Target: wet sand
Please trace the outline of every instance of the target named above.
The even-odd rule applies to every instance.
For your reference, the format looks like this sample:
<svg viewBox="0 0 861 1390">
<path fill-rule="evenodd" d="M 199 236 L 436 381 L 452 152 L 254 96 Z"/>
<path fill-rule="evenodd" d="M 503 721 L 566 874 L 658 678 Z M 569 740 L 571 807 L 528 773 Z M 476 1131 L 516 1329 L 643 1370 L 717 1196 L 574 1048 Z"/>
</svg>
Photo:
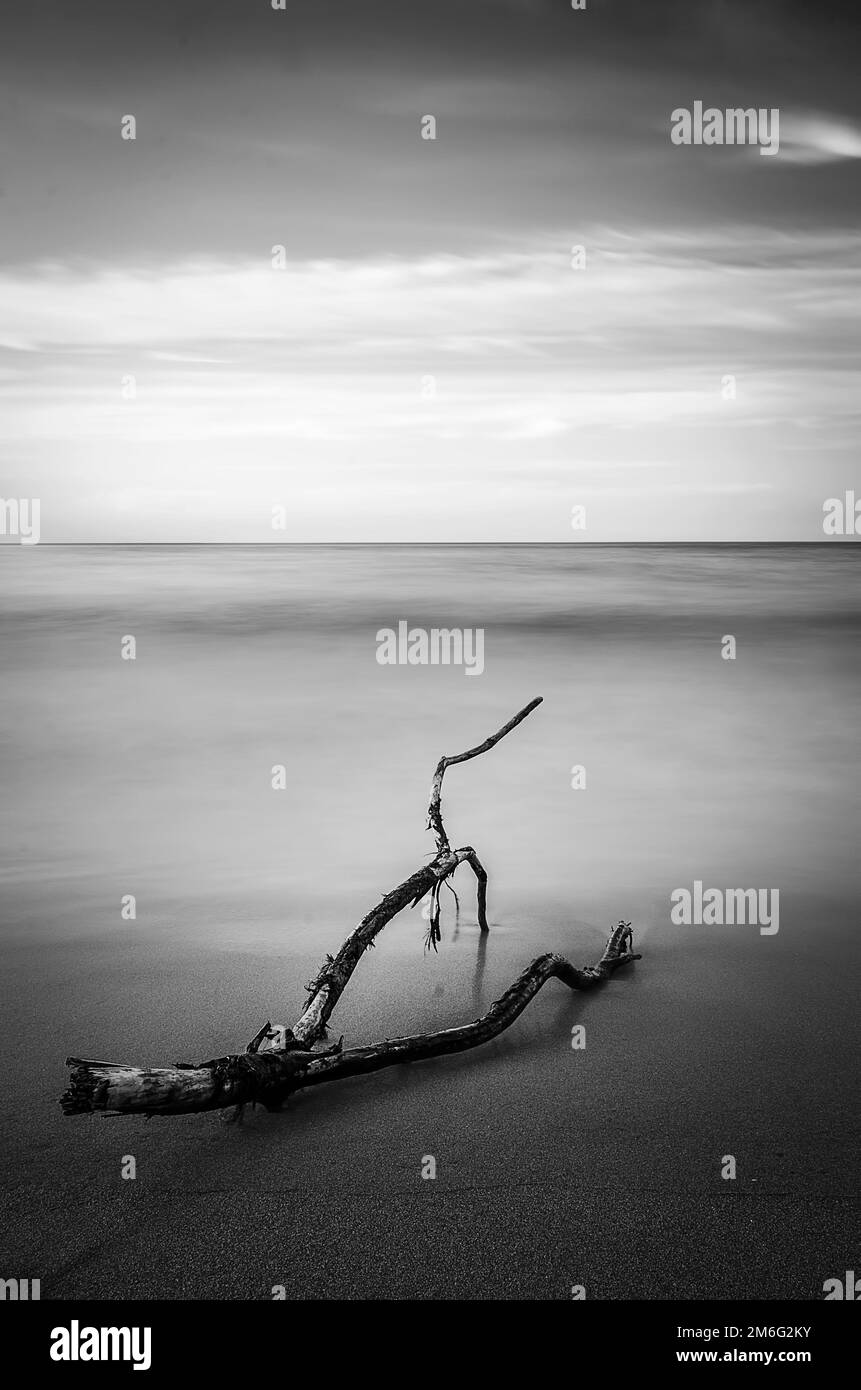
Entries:
<svg viewBox="0 0 861 1390">
<path fill-rule="evenodd" d="M 142 942 L 84 939 L 49 952 L 27 943 L 4 951 L 4 974 L 13 996 L 3 1027 L 8 1086 L 4 1090 L 4 1266 L 42 1280 L 42 1298 L 268 1298 L 279 1283 L 295 1298 L 567 1298 L 579 1282 L 592 1298 L 817 1298 L 824 1279 L 851 1266 L 857 1243 L 853 1061 L 848 1054 L 823 1076 L 823 1034 L 857 1040 L 852 988 L 841 964 L 852 945 L 839 904 L 820 914 L 815 949 L 806 941 L 812 904 L 798 904 L 768 941 L 745 929 L 678 929 L 655 921 L 638 935 L 644 958 L 586 997 L 551 981 L 508 1033 L 475 1052 L 334 1084 L 296 1097 L 280 1116 L 249 1110 L 242 1126 L 225 1126 L 215 1114 L 163 1120 L 63 1118 L 56 1102 L 64 1086 L 63 1049 L 152 1065 L 218 1054 L 241 1046 L 267 1016 L 293 1017 L 278 999 L 298 1001 L 317 959 L 309 923 L 302 949 L 285 945 L 278 916 L 257 922 L 252 950 L 229 944 L 237 933 L 228 921 L 192 949 L 173 940 L 170 909 Z M 396 919 L 360 965 L 332 1023 L 353 1044 L 474 1018 L 542 948 L 561 948 L 580 965 L 597 959 L 603 943 L 599 928 L 501 913 L 483 949 L 464 884 L 459 926 L 449 905 L 439 957 L 423 955 L 419 914 Z M 586 1024 L 586 1050 L 569 1046 L 573 1024 Z M 738 1161 L 735 1183 L 720 1178 L 723 1154 Z M 125 1154 L 136 1157 L 137 1179 L 119 1177 Z M 424 1156 L 436 1157 L 437 1179 L 421 1179 Z"/>
</svg>

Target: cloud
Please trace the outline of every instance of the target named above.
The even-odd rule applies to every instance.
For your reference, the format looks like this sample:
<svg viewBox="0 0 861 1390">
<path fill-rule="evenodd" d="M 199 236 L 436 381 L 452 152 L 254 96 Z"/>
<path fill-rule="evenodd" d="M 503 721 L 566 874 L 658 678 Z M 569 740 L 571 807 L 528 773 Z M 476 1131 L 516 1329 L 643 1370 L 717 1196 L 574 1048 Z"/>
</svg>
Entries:
<svg viewBox="0 0 861 1390">
<path fill-rule="evenodd" d="M 785 162 L 800 164 L 818 165 L 861 158 L 861 126 L 847 120 L 827 115 L 807 114 L 794 116 L 790 113 L 781 113 L 780 124 L 780 159 Z"/>
<path fill-rule="evenodd" d="M 570 233 L 545 234 L 525 248 L 475 254 L 321 260 L 288 258 L 284 271 L 274 270 L 269 259 L 187 260 L 154 269 L 134 266 L 82 270 L 58 264 L 19 268 L 0 274 L 7 341 L 46 352 L 90 349 L 139 350 L 166 361 L 166 354 L 213 365 L 226 357 L 252 361 L 256 370 L 295 353 L 305 369 L 342 362 L 358 373 L 387 361 L 422 365 L 429 373 L 438 359 L 495 362 L 501 354 L 593 363 L 598 349 L 617 352 L 616 365 L 646 351 L 650 360 L 689 362 L 692 356 L 724 355 L 754 336 L 767 341 L 770 357 L 781 360 L 827 335 L 828 325 L 817 316 L 817 305 L 851 303 L 861 289 L 861 241 L 853 234 L 802 232 L 794 234 L 740 227 L 696 234 L 644 231 L 635 237 L 601 229 L 580 235 L 588 256 L 585 270 L 572 269 Z M 808 335 L 803 345 L 786 337 L 789 328 Z M 684 304 L 684 334 L 680 333 L 679 305 Z"/>
<path fill-rule="evenodd" d="M 570 506 L 582 495 L 599 508 L 595 539 L 670 533 L 674 524 L 710 534 L 781 534 L 781 519 L 799 512 L 799 470 L 828 454 L 838 483 L 853 462 L 859 417 L 854 319 L 861 294 L 861 249 L 855 235 L 736 226 L 687 231 L 583 229 L 587 268 L 572 269 L 570 237 L 547 233 L 524 247 L 463 254 L 289 260 L 285 272 L 272 270 L 268 259 L 186 259 L 157 268 L 130 264 L 106 270 L 54 263 L 13 269 L 0 276 L 9 349 L 0 352 L 0 400 L 8 495 L 41 495 L 47 537 L 271 539 L 271 506 L 288 505 L 292 539 L 413 539 L 456 534 L 464 538 L 568 538 Z M 132 376 L 137 393 L 124 400 L 122 386 Z M 734 399 L 722 391 L 727 376 L 736 378 Z"/>
<path fill-rule="evenodd" d="M 527 451 L 542 443 L 570 453 L 593 431 L 642 428 L 777 429 L 794 419 L 817 419 L 823 433 L 857 418 L 851 315 L 861 296 L 861 253 L 854 237 L 820 233 L 783 235 L 739 227 L 698 236 L 653 231 L 634 237 L 599 228 L 586 238 L 587 268 L 575 271 L 563 238 L 546 236 L 524 251 L 351 260 L 290 260 L 282 273 L 265 261 L 186 261 L 157 271 L 133 266 L 88 272 L 53 263 L 0 276 L 9 348 L 0 382 L 4 438 L 11 442 L 131 441 L 139 447 L 167 441 L 252 446 L 278 440 L 301 447 L 458 445 Z M 735 398 L 724 399 L 726 377 L 736 378 Z M 134 397 L 122 392 L 134 377 Z"/>
</svg>

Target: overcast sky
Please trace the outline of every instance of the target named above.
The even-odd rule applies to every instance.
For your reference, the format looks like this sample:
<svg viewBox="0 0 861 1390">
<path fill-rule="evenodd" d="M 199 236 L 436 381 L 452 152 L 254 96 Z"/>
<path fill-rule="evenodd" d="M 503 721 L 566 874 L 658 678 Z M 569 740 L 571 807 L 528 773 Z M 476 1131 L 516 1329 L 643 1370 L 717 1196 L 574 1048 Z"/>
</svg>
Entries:
<svg viewBox="0 0 861 1390">
<path fill-rule="evenodd" d="M 588 0 L 585 12 L 559 0 L 290 0 L 280 13 L 265 0 L 17 1 L 4 6 L 0 106 L 0 497 L 41 497 L 43 540 L 420 540 L 822 539 L 822 500 L 858 486 L 861 107 L 857 70 L 861 20 L 848 5 L 791 0 Z M 670 113 L 692 105 L 779 108 L 780 151 L 771 158 L 750 147 L 674 146 Z M 586 531 L 571 532 L 571 507 L 586 506 Z M 286 508 L 286 531 L 272 532 L 272 507 Z M 123 116 L 135 115 L 136 140 L 122 140 Z M 421 139 L 423 116 L 435 116 L 436 140 Z M 285 270 L 272 269 L 275 245 L 287 246 Z M 572 246 L 585 247 L 585 268 L 572 268 Z"/>
</svg>

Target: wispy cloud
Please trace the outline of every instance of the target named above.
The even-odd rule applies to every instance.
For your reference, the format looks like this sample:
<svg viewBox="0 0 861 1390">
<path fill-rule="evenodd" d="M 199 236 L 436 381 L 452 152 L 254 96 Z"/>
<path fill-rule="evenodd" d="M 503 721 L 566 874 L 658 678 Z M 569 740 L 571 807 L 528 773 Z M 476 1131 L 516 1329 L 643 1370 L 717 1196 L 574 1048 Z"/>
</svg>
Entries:
<svg viewBox="0 0 861 1390">
<path fill-rule="evenodd" d="M 780 135 L 780 157 L 785 162 L 814 165 L 833 163 L 861 158 L 861 125 L 848 120 L 826 114 L 810 114 L 796 115 L 785 113 L 781 116 Z"/>
<path fill-rule="evenodd" d="M 586 267 L 572 269 L 570 234 L 547 235 L 522 250 L 472 255 L 384 256 L 342 260 L 288 259 L 284 271 L 272 270 L 270 260 L 188 261 L 154 270 L 133 267 L 77 270 L 59 263 L 23 268 L 0 275 L 7 345 L 23 350 L 142 349 L 157 359 L 217 363 L 225 358 L 213 345 L 269 344 L 326 363 L 346 360 L 357 371 L 390 357 L 400 363 L 406 350 L 418 362 L 439 353 L 445 358 L 494 359 L 499 353 L 534 352 L 594 360 L 595 344 L 626 352 L 647 349 L 651 359 L 690 361 L 692 343 L 703 355 L 718 332 L 717 357 L 733 339 L 743 353 L 743 338 L 770 338 L 771 359 L 799 356 L 803 345 L 785 334 L 790 328 L 823 337 L 834 309 L 856 312 L 861 288 L 861 238 L 853 234 L 804 232 L 778 234 L 766 229 L 738 227 L 693 234 L 644 229 L 637 237 L 603 229 L 585 230 Z M 685 335 L 677 333 L 680 303 L 684 305 Z"/>
</svg>

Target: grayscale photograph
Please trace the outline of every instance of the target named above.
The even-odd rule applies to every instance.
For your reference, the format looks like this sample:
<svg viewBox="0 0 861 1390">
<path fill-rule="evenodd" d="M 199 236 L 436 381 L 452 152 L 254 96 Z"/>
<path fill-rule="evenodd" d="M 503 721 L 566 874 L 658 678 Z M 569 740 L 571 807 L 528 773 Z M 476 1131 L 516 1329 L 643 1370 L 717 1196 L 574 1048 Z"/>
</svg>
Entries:
<svg viewBox="0 0 861 1390">
<path fill-rule="evenodd" d="M 2 1098 L 1 1316 L 29 1365 L 62 1377 L 95 1362 L 163 1374 L 282 1371 L 289 1302 L 507 1306 L 490 1342 L 546 1335 L 540 1304 L 563 1302 L 562 1335 L 619 1346 L 618 1370 L 714 1362 L 828 1366 L 848 1323 L 832 1303 L 861 1300 L 858 1192 L 861 525 L 861 9 L 829 0 L 146 0 L 9 0 L 0 23 L 0 630 Z"/>
</svg>

